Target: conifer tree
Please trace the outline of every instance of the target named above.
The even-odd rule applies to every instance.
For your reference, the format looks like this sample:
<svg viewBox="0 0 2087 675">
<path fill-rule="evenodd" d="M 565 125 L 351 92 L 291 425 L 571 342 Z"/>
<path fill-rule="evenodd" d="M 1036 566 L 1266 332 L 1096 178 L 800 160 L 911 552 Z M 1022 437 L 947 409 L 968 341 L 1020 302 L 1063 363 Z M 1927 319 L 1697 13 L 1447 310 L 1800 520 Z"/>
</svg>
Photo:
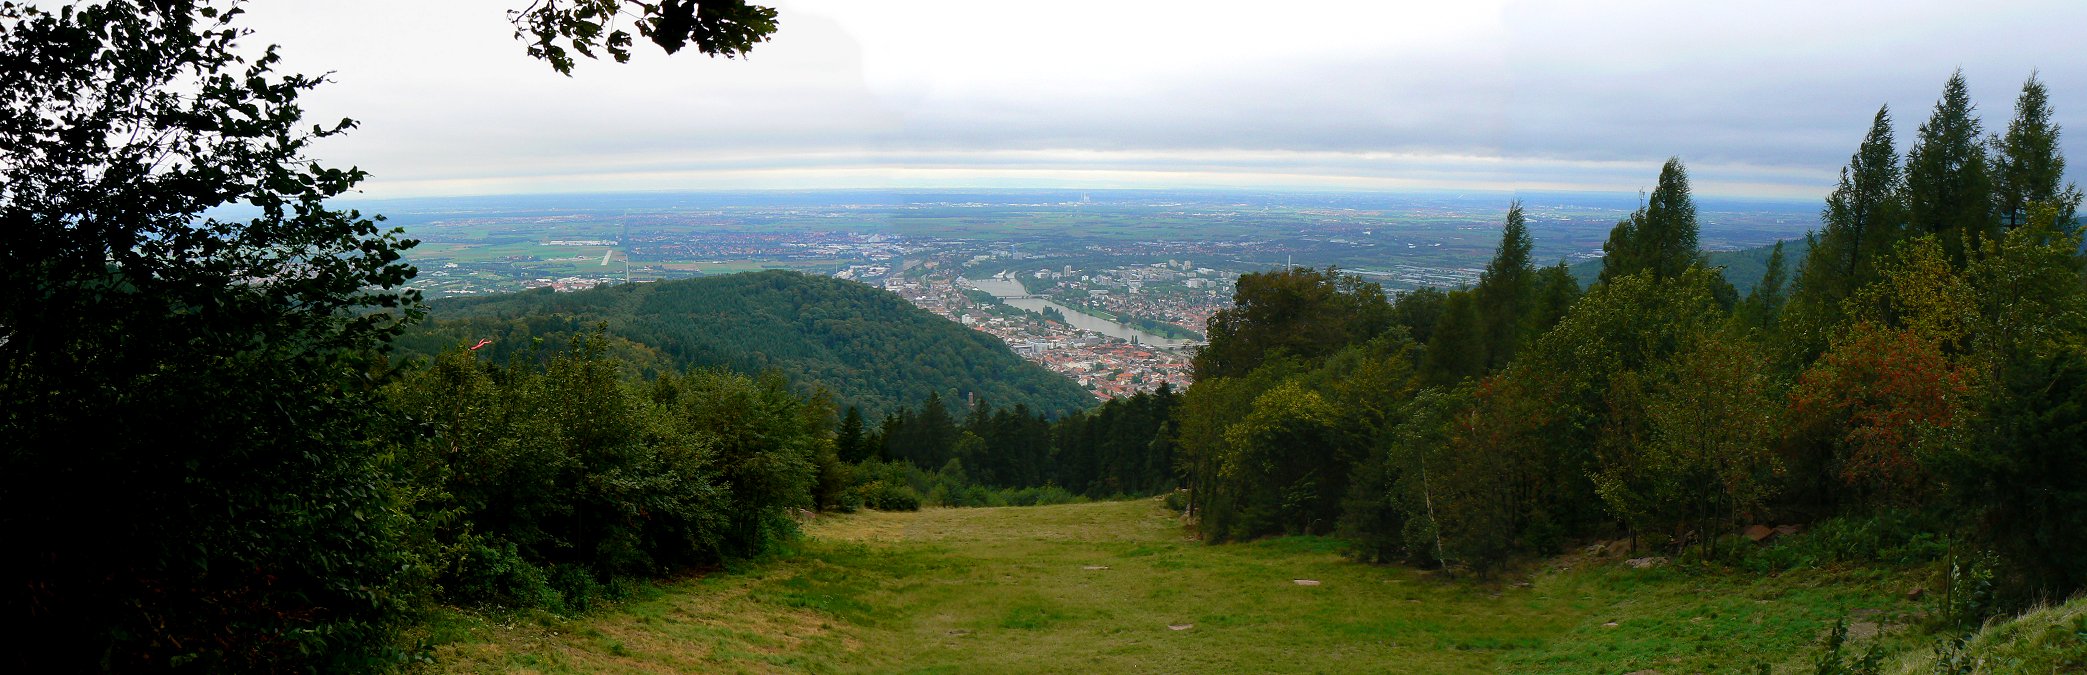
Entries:
<svg viewBox="0 0 2087 675">
<path fill-rule="evenodd" d="M 1763 276 L 1750 293 L 1739 312 L 1740 320 L 1750 327 L 1765 329 L 1773 327 L 1784 303 L 1783 288 L 1786 278 L 1783 242 L 1778 241 L 1773 247 Z"/>
<path fill-rule="evenodd" d="M 838 430 L 835 442 L 837 454 L 842 461 L 850 463 L 859 463 L 869 456 L 869 448 L 865 442 L 864 422 L 858 407 L 850 406 L 846 412 Z"/>
<path fill-rule="evenodd" d="M 1837 312 L 1839 301 L 1876 278 L 1875 260 L 1887 253 L 1901 233 L 1904 210 L 1899 200 L 1901 174 L 1894 144 L 1892 124 L 1888 106 L 1879 109 L 1864 140 L 1842 171 L 1839 184 L 1829 196 L 1822 212 L 1822 229 L 1808 238 L 1809 249 L 1799 271 L 1793 303 L 1813 305 L 1826 313 Z"/>
<path fill-rule="evenodd" d="M 1658 281 L 1673 278 L 1699 261 L 1697 216 L 1685 168 L 1677 157 L 1666 161 L 1649 200 L 1628 218 L 1617 225 L 1604 245 L 1604 262 L 1600 277 L 1602 284 L 1641 271 L 1650 271 Z"/>
<path fill-rule="evenodd" d="M 1483 347 L 1484 369 L 1489 370 L 1505 367 L 1526 333 L 1524 320 L 1531 298 L 1535 273 L 1529 261 L 1532 242 L 1528 233 L 1521 203 L 1517 201 L 1511 205 L 1496 253 L 1483 273 L 1475 290 Z"/>
<path fill-rule="evenodd" d="M 1917 137 L 1906 158 L 1904 198 L 1914 232 L 1937 234 L 1952 263 L 1961 268 L 1969 254 L 1977 250 L 1996 228 L 1994 192 L 1979 120 L 1975 118 L 1963 75 L 1960 70 L 1952 75 L 1929 120 L 1920 126 Z"/>
<path fill-rule="evenodd" d="M 2083 196 L 2077 185 L 2064 183 L 2065 160 L 2059 148 L 2060 129 L 2053 121 L 2046 86 L 2033 74 L 2024 84 L 2015 106 L 2015 116 L 2004 135 L 1993 139 L 1995 185 L 1999 216 L 2003 225 L 2011 229 L 2026 223 L 2031 204 L 2047 203 L 2058 207 L 2057 221 L 2062 227 L 2071 228 Z"/>
</svg>

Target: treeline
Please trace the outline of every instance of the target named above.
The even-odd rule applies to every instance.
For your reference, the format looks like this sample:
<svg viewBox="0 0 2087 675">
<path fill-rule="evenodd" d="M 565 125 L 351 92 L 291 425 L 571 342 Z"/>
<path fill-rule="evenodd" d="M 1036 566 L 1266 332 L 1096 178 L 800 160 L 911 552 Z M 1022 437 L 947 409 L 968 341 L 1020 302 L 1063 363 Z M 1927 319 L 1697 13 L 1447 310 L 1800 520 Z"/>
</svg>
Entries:
<svg viewBox="0 0 2087 675">
<path fill-rule="evenodd" d="M 1073 382 L 1023 359 L 994 337 L 954 324 L 882 290 L 851 281 L 777 270 L 652 283 L 608 286 L 572 293 L 553 293 L 549 289 L 487 297 L 443 299 L 432 303 L 429 322 L 408 331 L 397 341 L 401 351 L 429 358 L 459 341 L 491 338 L 490 355 L 498 360 L 541 341 L 556 345 L 606 326 L 609 352 L 651 374 L 718 365 L 746 374 L 780 371 L 804 396 L 823 389 L 840 405 L 858 407 L 880 416 L 935 394 L 945 397 L 972 395 L 1057 416 L 1091 406 L 1094 399 Z"/>
<path fill-rule="evenodd" d="M 1894 151 L 1892 117 L 1881 109 L 1830 197 L 1801 261 L 1772 251 L 1762 279 L 1743 297 L 1705 263 L 1686 171 L 1670 159 L 1643 205 L 1611 230 L 1598 280 L 1583 292 L 1564 267 L 1535 267 L 1520 205 L 1509 208 L 1499 248 L 1474 287 L 1386 297 L 1376 286 L 1332 270 L 1294 269 L 1242 276 L 1233 307 L 1217 315 L 1173 421 L 1200 531 L 1214 541 L 1288 533 L 1337 533 L 1353 541 L 1356 556 L 1489 572 L 1520 555 L 1544 555 L 1593 538 L 1629 537 L 1644 547 L 1715 557 L 1729 552 L 1747 524 L 1825 523 L 1872 532 L 1873 550 L 1898 545 L 1884 539 L 1945 537 L 1962 568 L 2013 598 L 2069 593 L 2087 581 L 2087 318 L 2077 188 L 2066 183 L 2045 89 L 2034 77 L 2024 85 L 2007 128 L 1988 136 L 1956 75 L 1903 158 Z"/>
<path fill-rule="evenodd" d="M 1180 397 L 1164 384 L 1160 389 L 1113 400 L 1087 411 L 1051 419 L 1020 405 L 999 409 L 984 401 L 956 413 L 938 396 L 932 395 L 917 408 L 900 409 L 873 426 L 866 425 L 858 410 L 851 408 L 842 419 L 835 441 L 841 460 L 852 463 L 899 463 L 946 477 L 938 494 L 922 493 L 928 503 L 954 506 L 997 505 L 989 499 L 963 498 L 965 491 L 1019 490 L 1050 487 L 1088 498 L 1153 495 L 1180 487 L 1168 422 Z"/>
</svg>

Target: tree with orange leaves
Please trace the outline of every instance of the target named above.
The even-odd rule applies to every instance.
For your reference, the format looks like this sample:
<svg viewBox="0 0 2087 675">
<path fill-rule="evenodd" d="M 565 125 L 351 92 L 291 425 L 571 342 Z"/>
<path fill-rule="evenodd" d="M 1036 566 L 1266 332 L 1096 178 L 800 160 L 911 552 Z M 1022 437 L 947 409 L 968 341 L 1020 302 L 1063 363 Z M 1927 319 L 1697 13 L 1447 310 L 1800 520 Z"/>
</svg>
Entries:
<svg viewBox="0 0 2087 675">
<path fill-rule="evenodd" d="M 1970 391 L 1970 379 L 1964 370 L 1952 364 L 1937 341 L 1910 329 L 1892 329 L 1864 322 L 1853 327 L 1800 376 L 1788 399 L 1799 462 L 1812 469 L 1828 472 L 1843 485 L 1856 489 L 1862 498 L 1885 503 L 1905 503 L 1920 496 L 1928 479 L 1917 452 L 1927 431 L 1951 425 Z"/>
</svg>

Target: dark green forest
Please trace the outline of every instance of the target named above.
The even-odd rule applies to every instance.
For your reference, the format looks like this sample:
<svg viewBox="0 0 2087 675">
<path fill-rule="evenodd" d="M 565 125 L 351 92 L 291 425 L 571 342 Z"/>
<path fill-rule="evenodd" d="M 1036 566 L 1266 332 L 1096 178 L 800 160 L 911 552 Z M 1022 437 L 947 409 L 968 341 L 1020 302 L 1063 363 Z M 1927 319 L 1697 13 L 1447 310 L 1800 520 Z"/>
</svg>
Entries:
<svg viewBox="0 0 2087 675">
<path fill-rule="evenodd" d="M 492 339 L 481 351 L 497 361 L 542 341 L 556 344 L 604 325 L 619 354 L 647 373 L 679 370 L 694 366 L 717 366 L 748 374 L 778 371 L 803 393 L 825 390 L 837 404 L 880 416 L 935 395 L 945 400 L 982 399 L 1008 406 L 1021 406 L 1052 417 L 1090 407 L 1094 398 L 1074 383 L 1020 357 L 995 338 L 957 325 L 881 290 L 855 282 L 786 271 L 767 271 L 705 278 L 603 287 L 574 293 L 538 291 L 490 297 L 445 299 L 431 303 L 429 325 L 409 330 L 395 343 L 402 352 L 427 357 L 457 344 Z"/>
</svg>

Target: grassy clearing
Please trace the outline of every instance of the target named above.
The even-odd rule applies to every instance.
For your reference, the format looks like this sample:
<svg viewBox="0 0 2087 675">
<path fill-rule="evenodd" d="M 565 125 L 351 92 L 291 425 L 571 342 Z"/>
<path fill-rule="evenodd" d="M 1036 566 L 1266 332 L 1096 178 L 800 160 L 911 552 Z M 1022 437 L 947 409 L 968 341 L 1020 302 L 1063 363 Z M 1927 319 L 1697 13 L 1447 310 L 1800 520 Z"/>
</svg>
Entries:
<svg viewBox="0 0 2087 675">
<path fill-rule="evenodd" d="M 1789 673 L 1814 652 L 1818 637 L 1839 617 L 1858 621 L 1859 648 L 1879 638 L 1896 648 L 1927 640 L 1897 628 L 1927 604 L 1903 599 L 1908 580 L 1871 570 L 1788 573 L 1775 578 L 1663 568 L 1630 570 L 1611 557 L 1566 556 L 1529 575 L 1483 583 L 1443 581 L 1426 572 L 1345 562 L 1333 540 L 1295 537 L 1219 547 L 1197 543 L 1156 500 L 1033 507 L 948 509 L 826 517 L 808 525 L 808 538 L 791 554 L 740 569 L 655 586 L 630 600 L 584 617 L 451 615 L 433 626 L 440 672 L 1487 672 L 1496 671 L 1614 673 L 1650 668 L 1670 673 L 1748 669 L 1762 659 Z"/>
</svg>

